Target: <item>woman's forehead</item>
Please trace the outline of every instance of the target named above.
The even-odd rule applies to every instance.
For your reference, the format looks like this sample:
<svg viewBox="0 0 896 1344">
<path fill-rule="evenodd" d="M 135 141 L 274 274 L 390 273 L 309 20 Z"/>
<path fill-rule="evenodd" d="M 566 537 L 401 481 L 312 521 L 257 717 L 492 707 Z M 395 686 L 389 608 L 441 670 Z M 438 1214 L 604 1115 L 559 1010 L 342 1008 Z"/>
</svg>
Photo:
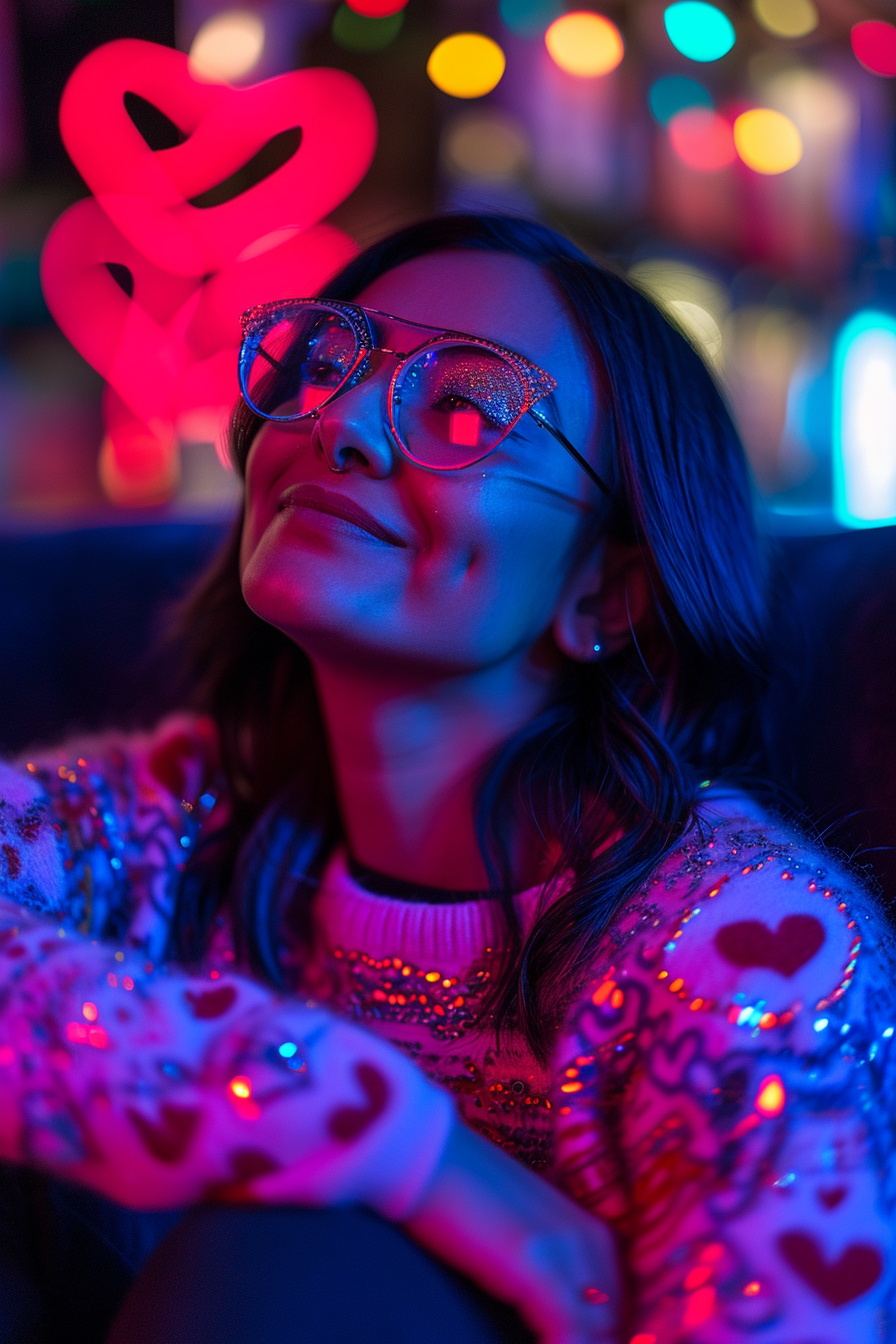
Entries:
<svg viewBox="0 0 896 1344">
<path fill-rule="evenodd" d="M 406 319 L 483 337 L 518 351 L 557 376 L 572 360 L 584 370 L 586 359 L 560 299 L 547 277 L 531 262 L 509 254 L 459 251 L 431 254 L 411 260 L 377 278 L 358 295 L 358 302 Z"/>
</svg>

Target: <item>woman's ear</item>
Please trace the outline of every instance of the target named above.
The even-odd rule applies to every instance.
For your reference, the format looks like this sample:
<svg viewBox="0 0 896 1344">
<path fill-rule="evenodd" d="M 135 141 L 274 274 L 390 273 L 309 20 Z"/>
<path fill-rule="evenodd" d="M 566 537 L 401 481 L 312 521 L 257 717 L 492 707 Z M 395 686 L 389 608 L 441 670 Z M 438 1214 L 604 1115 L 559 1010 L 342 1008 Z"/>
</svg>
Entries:
<svg viewBox="0 0 896 1344">
<path fill-rule="evenodd" d="M 652 587 L 640 547 L 605 540 L 573 569 L 556 610 L 552 626 L 553 639 L 562 652 L 576 661 L 589 662 L 618 652 L 627 645 L 651 609 L 653 598 Z"/>
</svg>

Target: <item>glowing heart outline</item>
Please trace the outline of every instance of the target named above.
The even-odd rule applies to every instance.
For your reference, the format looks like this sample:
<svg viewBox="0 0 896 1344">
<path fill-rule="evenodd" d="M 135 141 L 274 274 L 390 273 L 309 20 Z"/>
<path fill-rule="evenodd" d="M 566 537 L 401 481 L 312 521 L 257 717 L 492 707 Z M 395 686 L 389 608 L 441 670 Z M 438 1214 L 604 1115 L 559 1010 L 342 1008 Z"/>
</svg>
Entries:
<svg viewBox="0 0 896 1344">
<path fill-rule="evenodd" d="M 100 46 L 79 63 L 65 87 L 60 107 L 60 129 L 67 151 L 106 214 L 137 250 L 158 267 L 180 276 L 203 276 L 249 257 L 309 229 L 346 198 L 367 172 L 376 144 L 376 121 L 370 96 L 359 82 L 346 72 L 323 68 L 297 70 L 245 88 L 200 82 L 191 75 L 185 53 L 136 39 L 123 39 Z M 222 205 L 199 209 L 188 202 L 240 169 L 274 134 L 297 126 L 302 128 L 302 143 L 290 159 L 261 183 Z M 160 152 L 149 149 L 124 107 L 126 91 L 148 99 L 187 134 L 184 144 Z"/>
<path fill-rule="evenodd" d="M 353 241 L 332 226 L 317 225 L 277 247 L 207 278 L 174 276 L 149 262 L 114 226 L 96 201 L 88 197 L 69 208 L 55 223 L 46 240 L 41 260 L 42 284 L 50 311 L 66 337 L 103 377 L 132 415 L 159 436 L 191 412 L 213 410 L 221 419 L 239 395 L 236 372 L 240 313 L 252 303 L 313 292 L 358 251 Z M 127 267 L 135 281 L 130 299 L 109 272 L 109 262 Z"/>
</svg>

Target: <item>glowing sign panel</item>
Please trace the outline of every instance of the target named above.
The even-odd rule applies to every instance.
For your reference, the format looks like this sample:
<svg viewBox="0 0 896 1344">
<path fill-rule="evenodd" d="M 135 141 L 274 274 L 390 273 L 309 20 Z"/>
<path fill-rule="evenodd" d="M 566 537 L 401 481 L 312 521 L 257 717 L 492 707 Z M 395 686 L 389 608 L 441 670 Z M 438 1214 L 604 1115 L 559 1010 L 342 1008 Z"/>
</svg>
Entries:
<svg viewBox="0 0 896 1344">
<path fill-rule="evenodd" d="M 870 310 L 855 315 L 841 330 L 834 351 L 834 420 L 833 429 L 834 509 L 837 520 L 852 528 L 879 526 L 896 523 L 896 318 Z"/>
</svg>

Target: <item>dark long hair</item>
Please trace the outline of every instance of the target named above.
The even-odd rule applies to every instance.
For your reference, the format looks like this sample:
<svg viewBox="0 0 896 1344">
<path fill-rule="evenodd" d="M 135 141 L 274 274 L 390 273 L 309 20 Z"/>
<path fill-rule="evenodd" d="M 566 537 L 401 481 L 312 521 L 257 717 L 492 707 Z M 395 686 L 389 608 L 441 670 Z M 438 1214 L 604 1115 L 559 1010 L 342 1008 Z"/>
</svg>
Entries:
<svg viewBox="0 0 896 1344">
<path fill-rule="evenodd" d="M 501 748 L 482 781 L 477 808 L 479 845 L 506 920 L 506 957 L 486 1007 L 498 1031 L 516 1025 L 542 1058 L 570 991 L 580 981 L 609 922 L 692 824 L 698 783 L 747 763 L 756 749 L 759 696 L 766 673 L 765 561 L 755 525 L 750 481 L 740 441 L 714 380 L 689 342 L 641 292 L 543 225 L 513 218 L 469 214 L 438 217 L 411 226 L 366 249 L 323 289 L 324 296 L 349 300 L 390 269 L 423 254 L 460 249 L 507 253 L 533 261 L 552 280 L 592 358 L 610 441 L 606 470 L 614 497 L 600 524 L 611 536 L 639 545 L 653 587 L 654 611 L 623 651 L 592 664 L 571 666 L 556 702 Z M 233 822 L 202 846 L 184 874 L 172 936 L 172 954 L 187 961 L 200 956 L 213 914 L 229 904 L 241 955 L 254 973 L 283 986 L 282 947 L 308 945 L 310 897 L 342 829 L 308 658 L 287 638 L 255 616 L 244 603 L 238 579 L 239 527 L 187 603 L 181 620 L 199 687 L 198 704 L 218 722 L 233 808 Z M 561 893 L 523 940 L 509 889 L 509 836 L 523 813 L 558 854 L 553 874 Z M 232 452 L 241 472 L 261 421 L 241 403 L 232 423 Z"/>
</svg>

